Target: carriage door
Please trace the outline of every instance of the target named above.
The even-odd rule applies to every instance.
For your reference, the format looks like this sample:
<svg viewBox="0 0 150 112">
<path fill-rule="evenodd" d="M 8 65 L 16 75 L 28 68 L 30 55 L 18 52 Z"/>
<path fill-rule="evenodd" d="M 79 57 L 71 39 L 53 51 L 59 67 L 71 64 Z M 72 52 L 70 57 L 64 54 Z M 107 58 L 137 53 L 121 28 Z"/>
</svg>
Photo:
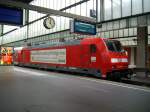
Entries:
<svg viewBox="0 0 150 112">
<path fill-rule="evenodd" d="M 25 52 L 27 51 L 23 50 L 22 55 L 22 60 L 23 64 L 25 64 L 26 58 L 26 53 Z"/>
<path fill-rule="evenodd" d="M 90 67 L 94 67 L 95 69 L 96 66 L 97 58 L 96 54 L 97 56 L 97 48 L 95 44 L 91 44 L 90 47 L 90 57 L 91 55 L 90 60 L 90 64 L 91 62 Z"/>
<path fill-rule="evenodd" d="M 81 63 L 82 67 L 89 67 L 90 63 L 90 46 L 88 45 L 82 45 L 81 48 Z"/>
</svg>

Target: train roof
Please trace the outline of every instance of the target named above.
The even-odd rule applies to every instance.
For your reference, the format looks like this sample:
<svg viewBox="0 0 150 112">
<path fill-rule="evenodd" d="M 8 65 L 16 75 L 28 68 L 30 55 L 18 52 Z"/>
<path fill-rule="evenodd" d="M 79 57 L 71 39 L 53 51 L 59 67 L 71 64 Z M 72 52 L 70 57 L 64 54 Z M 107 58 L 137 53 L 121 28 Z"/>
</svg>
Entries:
<svg viewBox="0 0 150 112">
<path fill-rule="evenodd" d="M 23 49 L 29 48 L 27 49 L 41 48 L 54 47 L 64 46 L 77 45 L 82 44 L 86 44 L 97 41 L 98 40 L 104 39 L 105 38 L 101 38 L 93 37 L 94 38 L 91 37 L 89 38 L 84 38 L 81 40 L 71 40 L 63 42 L 58 42 L 52 43 L 46 42 L 48 43 L 42 43 L 38 45 L 29 46 Z"/>
<path fill-rule="evenodd" d="M 79 45 L 81 41 L 82 40 L 76 40 L 72 41 L 61 42 L 49 43 L 45 43 L 37 45 L 34 45 L 27 48 L 32 48 L 30 49 L 35 48 L 40 48 L 53 47 L 64 46 L 75 45 Z"/>
</svg>

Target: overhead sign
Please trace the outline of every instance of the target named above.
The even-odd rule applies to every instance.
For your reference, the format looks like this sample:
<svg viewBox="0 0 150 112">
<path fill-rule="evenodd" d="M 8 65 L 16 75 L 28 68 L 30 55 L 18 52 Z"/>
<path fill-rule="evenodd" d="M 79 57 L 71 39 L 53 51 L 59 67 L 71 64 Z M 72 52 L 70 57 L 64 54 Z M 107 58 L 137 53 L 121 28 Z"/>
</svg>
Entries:
<svg viewBox="0 0 150 112">
<path fill-rule="evenodd" d="M 0 65 L 9 65 L 13 64 L 13 47 L 1 47 L 0 50 Z"/>
<path fill-rule="evenodd" d="M 77 20 L 72 20 L 74 21 L 71 21 L 70 25 L 70 29 L 72 33 L 77 33 L 89 35 L 96 35 L 96 24 L 88 22 L 81 21 Z"/>
<path fill-rule="evenodd" d="M 22 9 L 12 8 L 4 6 L 0 6 L 0 23 L 3 24 L 18 25 L 23 25 L 23 10 Z"/>
</svg>

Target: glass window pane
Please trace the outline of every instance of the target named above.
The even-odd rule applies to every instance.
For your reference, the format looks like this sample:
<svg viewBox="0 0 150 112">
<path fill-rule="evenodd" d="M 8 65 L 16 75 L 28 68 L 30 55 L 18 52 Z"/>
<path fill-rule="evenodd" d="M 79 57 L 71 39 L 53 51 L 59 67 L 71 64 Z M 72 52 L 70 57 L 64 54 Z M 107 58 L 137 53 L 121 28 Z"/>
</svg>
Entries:
<svg viewBox="0 0 150 112">
<path fill-rule="evenodd" d="M 62 3 L 61 5 L 62 0 L 57 0 L 57 10 L 60 10 L 62 7 Z M 48 1 L 49 1 L 50 0 L 48 0 Z"/>
<path fill-rule="evenodd" d="M 93 0 L 91 0 L 87 2 L 87 17 L 90 17 L 90 10 L 93 9 Z"/>
<path fill-rule="evenodd" d="M 70 0 L 65 0 L 66 2 L 66 6 L 69 6 L 70 4 Z M 56 0 L 54 0 L 54 1 L 55 1 Z"/>
<path fill-rule="evenodd" d="M 107 30 L 112 30 L 113 26 L 112 22 L 108 22 L 107 25 Z"/>
<path fill-rule="evenodd" d="M 29 22 L 33 21 L 44 16 L 45 16 L 45 14 L 39 13 L 35 11 L 31 11 L 30 9 L 29 14 Z"/>
<path fill-rule="evenodd" d="M 70 0 L 70 5 L 75 4 L 76 0 Z M 62 1 L 64 0 L 60 0 Z"/>
<path fill-rule="evenodd" d="M 96 10 L 96 6 L 97 0 L 93 0 L 93 9 Z"/>
<path fill-rule="evenodd" d="M 115 30 L 114 33 L 114 38 L 118 37 L 118 30 Z"/>
<path fill-rule="evenodd" d="M 121 20 L 120 23 L 120 28 L 125 28 L 127 25 L 126 18 L 125 20 Z"/>
<path fill-rule="evenodd" d="M 73 7 L 70 9 L 70 13 L 75 14 L 75 7 Z"/>
<path fill-rule="evenodd" d="M 81 10 L 82 8 L 81 13 L 82 16 L 86 16 L 86 2 L 82 4 L 81 5 Z"/>
<path fill-rule="evenodd" d="M 104 9 L 105 17 L 104 15 L 105 20 L 107 20 L 111 19 L 111 0 L 104 0 Z"/>
<path fill-rule="evenodd" d="M 4 25 L 3 29 L 3 33 L 5 33 L 17 28 L 19 27 L 15 26 Z"/>
<path fill-rule="evenodd" d="M 131 18 L 129 21 L 129 25 L 130 27 L 134 27 L 137 26 L 137 18 L 135 17 L 136 18 Z"/>
<path fill-rule="evenodd" d="M 113 0 L 113 18 L 120 18 L 121 16 L 121 1 L 119 0 Z"/>
<path fill-rule="evenodd" d="M 75 11 L 77 15 L 80 15 L 80 5 L 77 5 L 76 7 L 76 11 Z"/>
<path fill-rule="evenodd" d="M 119 30 L 119 37 L 123 37 L 123 30 Z"/>
<path fill-rule="evenodd" d="M 70 19 L 68 18 L 66 18 L 65 23 L 65 29 L 69 29 L 70 25 L 69 27 L 70 23 L 69 25 Z"/>
<path fill-rule="evenodd" d="M 51 0 L 50 3 L 50 8 L 53 9 L 54 8 L 53 3 L 54 5 L 54 0 Z"/>
<path fill-rule="evenodd" d="M 131 0 L 122 0 L 122 15 L 123 17 L 128 16 L 132 15 L 131 14 Z"/>
<path fill-rule="evenodd" d="M 114 21 L 113 29 L 119 29 L 119 21 Z"/>
<path fill-rule="evenodd" d="M 144 0 L 144 12 L 150 12 L 150 0 Z"/>
<path fill-rule="evenodd" d="M 142 0 L 132 0 L 132 13 L 133 15 L 137 14 L 142 13 Z"/>
</svg>

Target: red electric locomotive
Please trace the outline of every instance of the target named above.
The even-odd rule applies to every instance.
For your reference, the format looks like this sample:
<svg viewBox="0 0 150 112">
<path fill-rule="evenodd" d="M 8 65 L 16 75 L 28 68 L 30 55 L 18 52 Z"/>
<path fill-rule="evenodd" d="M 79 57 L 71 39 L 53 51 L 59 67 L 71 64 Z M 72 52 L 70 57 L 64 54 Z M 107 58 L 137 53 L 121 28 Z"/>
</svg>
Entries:
<svg viewBox="0 0 150 112">
<path fill-rule="evenodd" d="M 81 73 L 92 74 L 98 77 L 106 78 L 111 77 L 116 78 L 127 77 L 131 75 L 132 73 L 128 68 L 128 58 L 127 53 L 123 49 L 119 41 L 115 40 L 100 38 L 85 38 L 81 40 L 76 40 L 71 42 L 65 43 L 67 42 L 56 44 L 58 45 L 49 45 L 23 48 L 22 50 L 16 51 L 16 52 L 14 56 L 14 60 L 16 65 L 33 67 L 37 67 L 51 69 L 61 70 L 66 71 L 77 72 Z"/>
</svg>

